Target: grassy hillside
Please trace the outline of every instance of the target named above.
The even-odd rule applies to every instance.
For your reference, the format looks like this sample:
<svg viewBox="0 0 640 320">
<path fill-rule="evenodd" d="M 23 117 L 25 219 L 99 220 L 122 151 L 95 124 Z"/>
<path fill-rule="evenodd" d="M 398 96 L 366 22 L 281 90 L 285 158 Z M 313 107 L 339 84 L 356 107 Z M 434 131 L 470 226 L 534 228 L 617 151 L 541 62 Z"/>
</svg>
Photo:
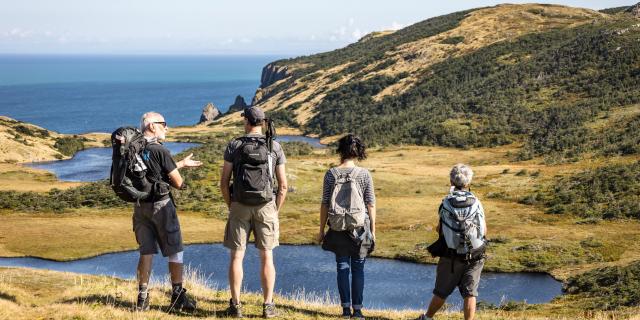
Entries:
<svg viewBox="0 0 640 320">
<path fill-rule="evenodd" d="M 637 154 L 638 116 L 640 97 L 640 48 L 637 44 L 638 19 L 612 10 L 611 14 L 561 6 L 528 4 L 524 5 L 504 5 L 455 13 L 427 20 L 396 32 L 369 36 L 345 48 L 325 53 L 274 62 L 276 66 L 287 67 L 289 76 L 274 83 L 266 83 L 256 94 L 257 105 L 269 110 L 276 110 L 276 119 L 289 126 L 297 126 L 307 133 L 328 137 L 352 131 L 367 137 L 369 143 L 384 145 L 401 143 L 465 148 L 519 143 L 523 145 L 518 158 L 525 159 L 542 155 L 549 161 L 570 161 L 586 154 Z M 630 114 L 625 128 L 612 121 L 603 127 L 591 128 L 590 123 L 609 116 L 614 110 Z"/>
<path fill-rule="evenodd" d="M 35 125 L 23 122 L 0 115 L 0 163 L 16 163 L 65 159 L 70 157 L 78 151 L 88 147 L 101 147 L 106 136 L 98 134 L 72 135 L 66 135 L 57 133 L 40 127 Z"/>
</svg>

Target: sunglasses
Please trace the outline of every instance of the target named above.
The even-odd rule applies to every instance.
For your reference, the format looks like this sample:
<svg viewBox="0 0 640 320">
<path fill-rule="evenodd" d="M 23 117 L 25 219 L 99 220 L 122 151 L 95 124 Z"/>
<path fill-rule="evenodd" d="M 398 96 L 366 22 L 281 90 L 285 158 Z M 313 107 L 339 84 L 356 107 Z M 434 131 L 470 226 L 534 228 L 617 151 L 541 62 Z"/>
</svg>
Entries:
<svg viewBox="0 0 640 320">
<path fill-rule="evenodd" d="M 166 128 L 167 126 L 167 122 L 152 122 L 155 124 L 160 124 L 164 127 Z"/>
</svg>

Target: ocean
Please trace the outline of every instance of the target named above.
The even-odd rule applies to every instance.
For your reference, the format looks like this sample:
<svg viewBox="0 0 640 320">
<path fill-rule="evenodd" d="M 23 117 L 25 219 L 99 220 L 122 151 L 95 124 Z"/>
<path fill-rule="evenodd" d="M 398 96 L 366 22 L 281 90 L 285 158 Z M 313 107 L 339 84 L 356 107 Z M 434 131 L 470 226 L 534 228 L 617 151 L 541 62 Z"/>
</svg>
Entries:
<svg viewBox="0 0 640 320">
<path fill-rule="evenodd" d="M 283 58 L 278 56 L 126 56 L 0 55 L 0 114 L 62 133 L 75 134 L 90 132 L 110 132 L 123 125 L 138 125 L 140 117 L 146 111 L 156 111 L 162 113 L 170 126 L 192 125 L 198 122 L 202 109 L 209 102 L 213 102 L 223 113 L 233 103 L 237 95 L 242 95 L 249 104 L 259 84 L 262 67 L 268 63 Z"/>
</svg>

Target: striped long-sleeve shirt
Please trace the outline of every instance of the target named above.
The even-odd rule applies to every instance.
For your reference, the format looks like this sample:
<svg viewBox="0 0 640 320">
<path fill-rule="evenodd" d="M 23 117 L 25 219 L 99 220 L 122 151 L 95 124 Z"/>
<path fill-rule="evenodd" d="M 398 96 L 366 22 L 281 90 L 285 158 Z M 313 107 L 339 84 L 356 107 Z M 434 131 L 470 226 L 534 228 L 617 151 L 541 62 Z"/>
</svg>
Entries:
<svg viewBox="0 0 640 320">
<path fill-rule="evenodd" d="M 375 198 L 373 181 L 370 172 L 366 169 L 362 168 L 364 169 L 357 178 L 357 184 L 363 192 L 364 200 L 365 204 L 370 205 L 375 205 Z M 327 171 L 324 177 L 322 199 L 322 204 L 329 204 L 331 200 L 331 197 L 335 183 L 335 179 L 333 175 L 330 171 Z M 343 168 L 335 167 L 339 172 L 346 174 L 351 172 L 354 168 Z"/>
</svg>

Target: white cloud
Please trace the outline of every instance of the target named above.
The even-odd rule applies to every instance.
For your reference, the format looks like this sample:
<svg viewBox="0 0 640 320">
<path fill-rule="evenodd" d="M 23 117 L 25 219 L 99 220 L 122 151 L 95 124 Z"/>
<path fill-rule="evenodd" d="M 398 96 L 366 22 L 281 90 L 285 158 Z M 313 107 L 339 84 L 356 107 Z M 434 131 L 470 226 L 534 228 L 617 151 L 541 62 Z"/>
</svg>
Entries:
<svg viewBox="0 0 640 320">
<path fill-rule="evenodd" d="M 391 25 L 389 26 L 385 26 L 380 29 L 383 30 L 398 30 L 403 28 L 407 26 L 406 25 L 401 23 L 396 22 L 398 21 L 393 21 Z"/>
<path fill-rule="evenodd" d="M 357 40 L 361 38 L 364 34 L 358 29 L 357 29 L 353 31 L 352 34 L 353 39 Z"/>
</svg>

